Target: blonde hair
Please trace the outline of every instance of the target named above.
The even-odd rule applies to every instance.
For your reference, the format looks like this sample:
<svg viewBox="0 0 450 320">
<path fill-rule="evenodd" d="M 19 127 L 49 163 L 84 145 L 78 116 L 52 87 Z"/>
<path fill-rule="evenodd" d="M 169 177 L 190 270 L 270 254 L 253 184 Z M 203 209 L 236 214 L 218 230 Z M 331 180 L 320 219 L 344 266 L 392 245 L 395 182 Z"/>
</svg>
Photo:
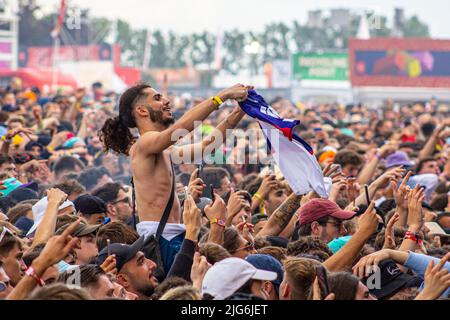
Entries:
<svg viewBox="0 0 450 320">
<path fill-rule="evenodd" d="M 201 294 L 199 290 L 191 286 L 184 286 L 182 287 L 178 287 L 170 290 L 165 293 L 159 300 L 181 300 L 196 301 L 201 300 Z"/>
</svg>

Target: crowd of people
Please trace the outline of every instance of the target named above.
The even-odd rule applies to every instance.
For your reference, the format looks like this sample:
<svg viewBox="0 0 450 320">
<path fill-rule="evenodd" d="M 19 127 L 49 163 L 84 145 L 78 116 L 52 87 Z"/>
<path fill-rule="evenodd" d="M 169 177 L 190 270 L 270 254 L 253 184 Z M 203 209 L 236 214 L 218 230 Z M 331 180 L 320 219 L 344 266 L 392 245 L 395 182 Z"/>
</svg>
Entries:
<svg viewBox="0 0 450 320">
<path fill-rule="evenodd" d="M 35 88 L 24 88 L 17 79 L 1 89 L 0 140 L 0 299 L 15 300 L 402 300 L 429 300 L 448 299 L 450 291 L 450 107 L 433 99 L 424 103 L 400 104 L 388 101 L 376 106 L 328 104 L 313 105 L 294 103 L 280 96 L 269 103 L 282 118 L 301 120 L 297 132 L 313 149 L 324 176 L 331 180 L 328 198 L 324 199 L 313 191 L 302 195 L 295 194 L 274 161 L 254 164 L 251 159 L 258 155 L 267 155 L 267 143 L 253 144 L 248 138 L 238 142 L 231 150 L 224 142 L 213 141 L 212 134 L 234 129 L 259 130 L 259 124 L 241 110 L 239 103 L 248 98 L 249 86 L 237 85 L 222 91 L 212 98 L 159 92 L 145 83 L 134 86 L 121 95 L 105 91 L 101 83 L 85 88 L 50 95 Z M 203 133 L 203 139 L 195 144 L 179 143 L 172 135 L 179 129 Z M 211 159 L 199 161 L 192 155 L 213 145 Z M 246 153 L 245 162 L 230 161 L 238 151 Z M 175 163 L 174 157 L 193 160 Z M 193 126 L 198 120 L 204 123 L 200 129 Z"/>
</svg>

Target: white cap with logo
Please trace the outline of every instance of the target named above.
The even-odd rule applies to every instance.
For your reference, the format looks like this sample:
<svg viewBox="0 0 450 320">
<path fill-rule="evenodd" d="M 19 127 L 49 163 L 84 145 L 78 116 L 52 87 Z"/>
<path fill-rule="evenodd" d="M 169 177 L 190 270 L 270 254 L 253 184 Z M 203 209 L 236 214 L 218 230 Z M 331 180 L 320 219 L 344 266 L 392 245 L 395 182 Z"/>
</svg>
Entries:
<svg viewBox="0 0 450 320">
<path fill-rule="evenodd" d="M 234 294 L 239 289 L 250 280 L 273 281 L 277 278 L 277 274 L 273 272 L 258 269 L 249 263 L 242 259 L 236 258 L 227 258 L 217 263 L 212 267 L 208 271 L 206 274 L 202 284 L 202 294 L 208 294 L 215 298 L 213 300 L 223 300 L 228 298 Z"/>
</svg>

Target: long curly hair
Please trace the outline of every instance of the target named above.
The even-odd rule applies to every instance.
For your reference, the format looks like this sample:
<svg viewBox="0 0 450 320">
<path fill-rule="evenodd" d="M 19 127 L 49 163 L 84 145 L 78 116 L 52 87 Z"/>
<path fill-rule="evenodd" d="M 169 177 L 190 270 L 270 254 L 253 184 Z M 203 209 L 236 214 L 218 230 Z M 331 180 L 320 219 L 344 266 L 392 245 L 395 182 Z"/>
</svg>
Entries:
<svg viewBox="0 0 450 320">
<path fill-rule="evenodd" d="M 134 108 L 139 101 L 147 96 L 144 92 L 145 89 L 151 88 L 150 84 L 142 83 L 138 83 L 123 93 L 120 99 L 119 108 L 119 115 L 113 118 L 108 119 L 98 134 L 100 140 L 103 144 L 105 152 L 112 150 L 119 154 L 129 155 L 129 151 L 132 145 L 135 143 L 136 139 L 129 129 L 137 127 L 135 118 L 133 114 Z"/>
</svg>

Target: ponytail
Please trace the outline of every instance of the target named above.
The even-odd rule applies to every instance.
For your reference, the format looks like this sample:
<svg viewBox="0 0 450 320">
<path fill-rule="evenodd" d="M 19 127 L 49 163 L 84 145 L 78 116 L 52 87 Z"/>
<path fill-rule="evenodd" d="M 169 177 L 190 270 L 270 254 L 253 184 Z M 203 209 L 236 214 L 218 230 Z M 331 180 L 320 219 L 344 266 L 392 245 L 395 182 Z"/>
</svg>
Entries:
<svg viewBox="0 0 450 320">
<path fill-rule="evenodd" d="M 104 150 L 107 151 L 112 150 L 120 154 L 129 155 L 129 150 L 136 140 L 129 128 L 136 128 L 136 121 L 133 114 L 133 110 L 135 106 L 141 99 L 146 97 L 147 95 L 144 90 L 152 87 L 145 83 L 139 83 L 132 87 L 131 87 L 122 94 L 119 104 L 119 116 L 114 118 L 108 119 L 99 133 L 99 137 L 104 146 Z"/>
<path fill-rule="evenodd" d="M 102 128 L 99 133 L 99 140 L 103 143 L 105 152 L 112 150 L 119 154 L 129 155 L 129 151 L 132 145 L 135 141 L 135 138 L 132 134 L 130 130 L 127 126 L 123 124 L 119 116 L 108 119 Z"/>
</svg>

